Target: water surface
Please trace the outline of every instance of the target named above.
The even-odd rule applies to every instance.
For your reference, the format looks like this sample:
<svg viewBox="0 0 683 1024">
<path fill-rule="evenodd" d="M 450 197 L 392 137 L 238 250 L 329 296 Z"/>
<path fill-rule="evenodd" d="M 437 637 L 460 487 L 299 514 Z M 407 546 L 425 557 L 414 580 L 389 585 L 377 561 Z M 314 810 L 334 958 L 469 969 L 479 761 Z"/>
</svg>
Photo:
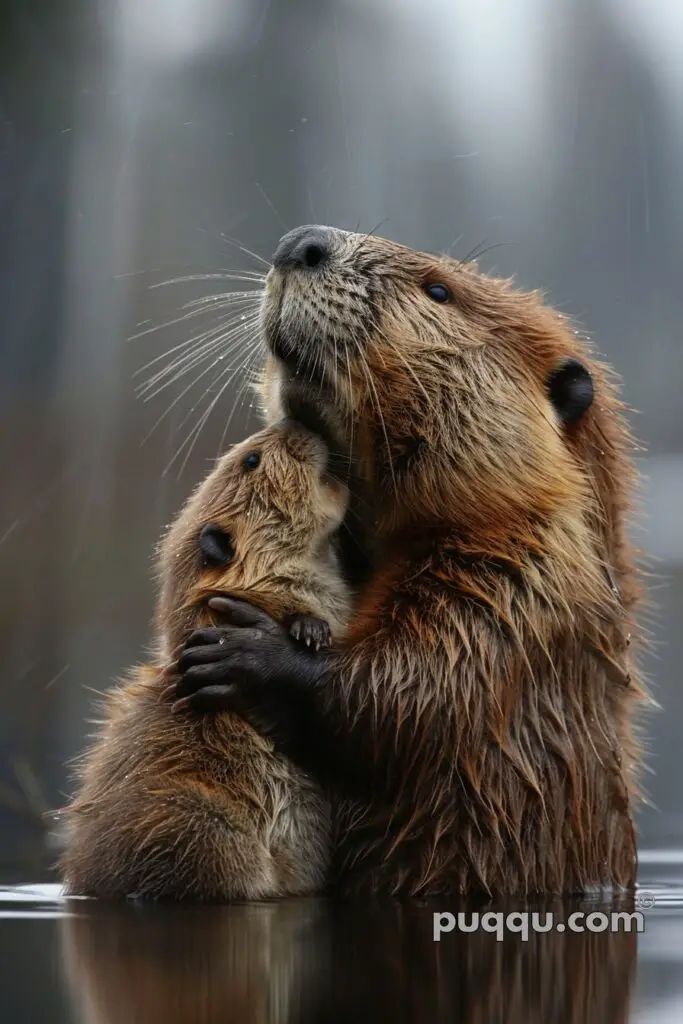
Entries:
<svg viewBox="0 0 683 1024">
<path fill-rule="evenodd" d="M 370 1020 L 530 1024 L 621 1024 L 625 1022 L 680 1023 L 683 1019 L 683 862 L 678 855 L 643 855 L 639 890 L 635 898 L 616 901 L 592 900 L 503 901 L 467 906 L 450 901 L 427 902 L 295 900 L 216 907 L 109 905 L 86 899 L 64 899 L 58 885 L 17 886 L 0 890 L 0 955 L 4 1024 L 86 1022 L 90 1024 L 187 1024 L 216 1021 L 240 1024 Z M 508 932 L 500 942 L 493 933 L 452 931 L 433 942 L 434 911 L 468 912 L 551 911 L 566 929 L 522 937 Z M 643 913 L 643 931 L 574 934 L 565 926 L 571 912 L 610 912 L 616 908 Z"/>
</svg>

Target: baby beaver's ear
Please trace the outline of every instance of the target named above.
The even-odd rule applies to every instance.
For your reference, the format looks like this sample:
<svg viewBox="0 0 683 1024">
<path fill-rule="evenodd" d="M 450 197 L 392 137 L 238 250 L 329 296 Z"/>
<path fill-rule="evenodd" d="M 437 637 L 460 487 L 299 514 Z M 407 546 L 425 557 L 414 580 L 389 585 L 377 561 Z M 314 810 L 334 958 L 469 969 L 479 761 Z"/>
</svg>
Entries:
<svg viewBox="0 0 683 1024">
<path fill-rule="evenodd" d="M 198 542 L 205 564 L 213 566 L 223 566 L 228 564 L 234 559 L 235 551 L 231 535 L 216 524 L 207 524 L 202 529 L 199 535 Z"/>
<path fill-rule="evenodd" d="M 550 399 L 561 421 L 566 424 L 572 424 L 578 422 L 593 402 L 594 394 L 594 388 L 592 378 L 587 368 L 579 360 L 568 358 L 550 373 L 547 383 L 547 388 Z"/>
</svg>

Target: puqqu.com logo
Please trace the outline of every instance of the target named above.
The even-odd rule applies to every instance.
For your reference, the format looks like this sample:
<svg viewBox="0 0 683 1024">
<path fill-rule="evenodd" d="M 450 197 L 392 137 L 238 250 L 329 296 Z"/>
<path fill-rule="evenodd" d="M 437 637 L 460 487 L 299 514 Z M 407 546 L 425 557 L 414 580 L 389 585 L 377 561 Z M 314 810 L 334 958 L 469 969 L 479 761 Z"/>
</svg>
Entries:
<svg viewBox="0 0 683 1024">
<path fill-rule="evenodd" d="M 504 940 L 506 934 L 517 935 L 523 941 L 528 941 L 531 934 L 552 932 L 561 933 L 568 931 L 573 933 L 632 932 L 643 933 L 645 925 L 644 913 L 637 911 L 592 912 L 575 911 L 565 919 L 557 919 L 552 912 L 535 912 L 515 911 L 507 913 L 495 911 L 465 913 L 433 912 L 433 940 L 439 942 L 442 936 L 452 932 L 471 933 L 480 931 L 493 934 L 499 942 Z M 655 897 L 648 893 L 639 893 L 638 906 L 648 910 L 655 904 Z"/>
</svg>

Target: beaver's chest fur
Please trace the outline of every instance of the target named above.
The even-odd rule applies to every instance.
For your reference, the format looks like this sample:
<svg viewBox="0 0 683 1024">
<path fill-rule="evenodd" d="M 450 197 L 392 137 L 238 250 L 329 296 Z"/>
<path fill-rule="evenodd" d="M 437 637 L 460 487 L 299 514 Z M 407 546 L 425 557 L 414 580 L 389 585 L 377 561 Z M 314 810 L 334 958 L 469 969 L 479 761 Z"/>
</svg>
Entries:
<svg viewBox="0 0 683 1024">
<path fill-rule="evenodd" d="M 374 578 L 361 602 L 357 640 L 346 655 L 330 699 L 337 712 L 342 708 L 350 739 L 364 748 L 371 771 L 365 798 L 340 801 L 335 817 L 338 827 L 333 873 L 335 885 L 345 892 L 364 890 L 426 896 L 450 892 L 577 892 L 596 887 L 629 887 L 634 881 L 636 846 L 630 807 L 633 765 L 638 757 L 628 724 L 639 692 L 628 676 L 626 647 L 615 616 L 596 631 L 578 594 L 561 615 L 543 599 L 545 567 L 541 561 L 531 568 L 476 556 L 445 540 L 444 545 L 397 580 L 394 567 Z M 370 615 L 363 625 L 363 602 Z"/>
</svg>

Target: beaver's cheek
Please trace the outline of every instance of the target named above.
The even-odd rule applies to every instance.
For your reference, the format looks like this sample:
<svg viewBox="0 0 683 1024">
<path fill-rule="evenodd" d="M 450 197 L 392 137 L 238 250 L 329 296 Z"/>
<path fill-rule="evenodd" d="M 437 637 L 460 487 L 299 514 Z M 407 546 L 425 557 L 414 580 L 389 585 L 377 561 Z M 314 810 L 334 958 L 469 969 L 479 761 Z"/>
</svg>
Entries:
<svg viewBox="0 0 683 1024">
<path fill-rule="evenodd" d="M 284 367 L 270 354 L 264 366 L 258 388 L 261 410 L 267 425 L 273 425 L 283 418 L 285 414 L 282 399 Z"/>
<path fill-rule="evenodd" d="M 190 633 L 197 629 L 213 625 L 211 613 L 206 604 L 200 605 L 193 600 L 193 594 L 189 591 L 177 595 L 177 603 L 174 608 L 170 610 L 163 631 L 162 658 L 167 661 L 171 660 L 178 647 L 183 644 Z"/>
<path fill-rule="evenodd" d="M 285 285 L 283 275 L 275 268 L 271 268 L 266 277 L 265 285 L 264 308 L 266 303 L 273 302 L 278 303 L 283 293 Z"/>
<path fill-rule="evenodd" d="M 343 522 L 350 503 L 350 496 L 349 489 L 340 481 L 325 474 L 321 481 L 320 506 L 326 519 L 331 523 L 332 528 L 335 528 Z"/>
</svg>

